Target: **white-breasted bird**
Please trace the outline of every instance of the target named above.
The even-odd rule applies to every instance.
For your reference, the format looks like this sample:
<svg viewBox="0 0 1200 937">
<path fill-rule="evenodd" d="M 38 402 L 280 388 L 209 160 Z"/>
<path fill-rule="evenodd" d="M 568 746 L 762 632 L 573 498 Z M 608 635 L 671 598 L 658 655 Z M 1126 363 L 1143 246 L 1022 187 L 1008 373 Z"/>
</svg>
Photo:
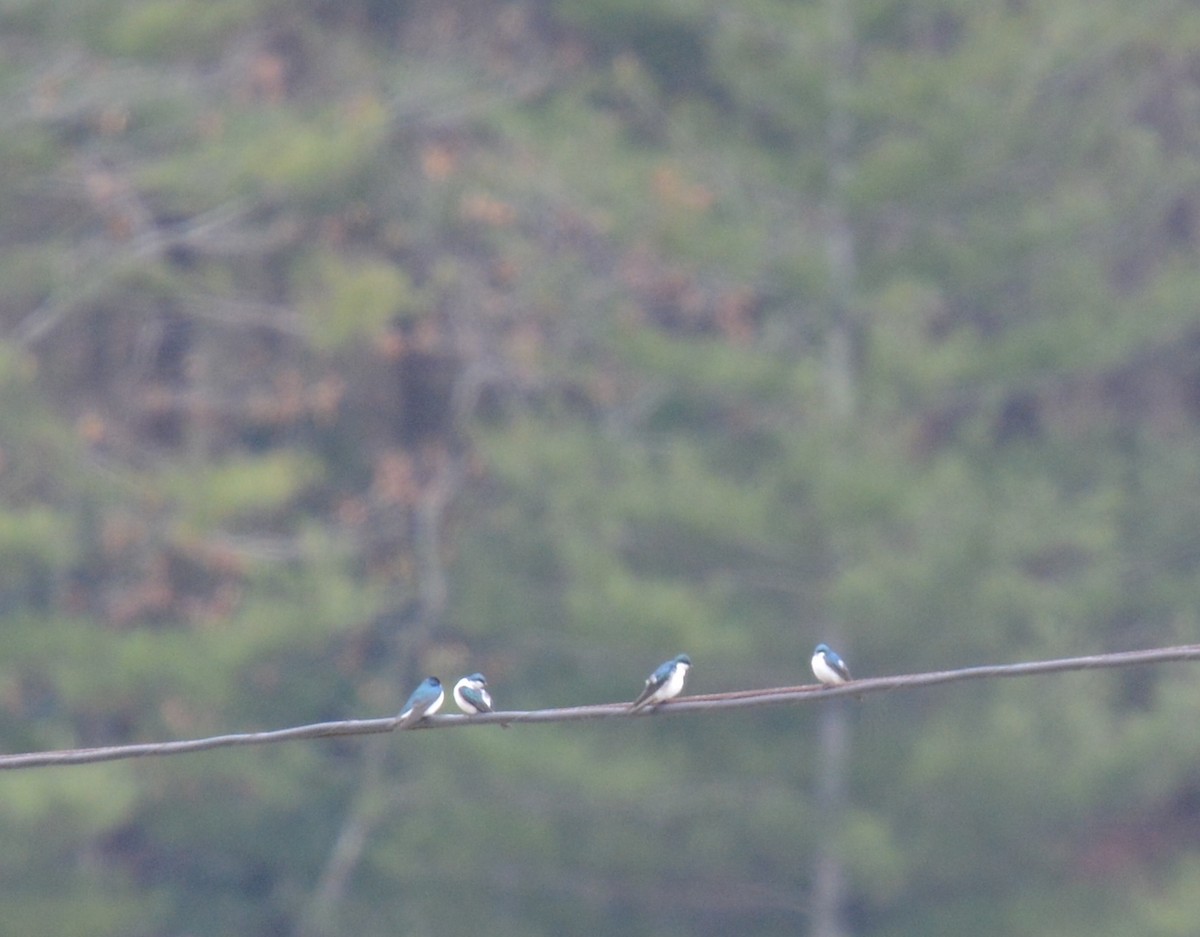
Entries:
<svg viewBox="0 0 1200 937">
<path fill-rule="evenodd" d="M 492 698 L 487 688 L 487 681 L 483 674 L 478 672 L 468 676 L 464 676 L 456 683 L 453 689 L 453 696 L 456 703 L 463 712 L 469 714 L 489 713 L 494 711 L 494 706 Z M 508 723 L 501 723 L 501 728 L 508 728 Z"/>
<path fill-rule="evenodd" d="M 688 654 L 679 654 L 674 658 L 663 663 L 647 678 L 643 690 L 630 706 L 630 711 L 636 711 L 647 706 L 656 705 L 677 696 L 683 689 L 685 679 L 692 662 Z"/>
<path fill-rule="evenodd" d="M 494 710 L 492 698 L 487 688 L 487 680 L 481 672 L 462 677 L 453 687 L 453 697 L 459 709 L 468 714 L 488 713 Z"/>
<path fill-rule="evenodd" d="M 419 722 L 424 718 L 437 712 L 443 704 L 445 695 L 438 677 L 429 676 L 414 691 L 405 704 L 397 718 L 396 728 L 407 728 Z"/>
<path fill-rule="evenodd" d="M 811 667 L 814 675 L 821 684 L 828 686 L 840 685 L 852 680 L 849 668 L 839 655 L 823 642 L 815 647 L 811 662 Z"/>
</svg>

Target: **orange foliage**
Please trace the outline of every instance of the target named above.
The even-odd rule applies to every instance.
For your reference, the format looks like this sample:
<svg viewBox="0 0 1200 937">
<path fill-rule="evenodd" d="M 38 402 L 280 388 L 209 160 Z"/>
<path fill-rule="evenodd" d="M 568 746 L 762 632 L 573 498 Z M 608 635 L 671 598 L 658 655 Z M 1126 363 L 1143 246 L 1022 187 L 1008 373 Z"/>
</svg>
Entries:
<svg viewBox="0 0 1200 937">
<path fill-rule="evenodd" d="M 272 104 L 280 104 L 286 96 L 287 86 L 287 64 L 283 57 L 275 52 L 259 52 L 251 64 L 249 80 L 253 95 Z"/>
<path fill-rule="evenodd" d="M 481 223 L 494 227 L 504 227 L 512 224 L 516 218 L 516 209 L 510 204 L 487 194 L 465 195 L 460 204 L 460 215 L 464 220 Z"/>
<path fill-rule="evenodd" d="M 371 484 L 371 495 L 373 500 L 385 504 L 413 505 L 418 499 L 419 489 L 411 457 L 401 450 L 391 449 L 381 454 L 376 460 L 374 474 Z"/>
<path fill-rule="evenodd" d="M 704 212 L 711 208 L 715 199 L 711 190 L 705 186 L 687 181 L 678 167 L 670 164 L 664 164 L 653 172 L 652 188 L 656 197 L 665 205 L 672 208 L 681 208 L 689 211 Z"/>
<path fill-rule="evenodd" d="M 423 147 L 420 154 L 420 162 L 422 173 L 428 180 L 442 182 L 455 172 L 457 168 L 458 158 L 454 151 L 447 145 L 440 143 L 430 143 Z"/>
</svg>

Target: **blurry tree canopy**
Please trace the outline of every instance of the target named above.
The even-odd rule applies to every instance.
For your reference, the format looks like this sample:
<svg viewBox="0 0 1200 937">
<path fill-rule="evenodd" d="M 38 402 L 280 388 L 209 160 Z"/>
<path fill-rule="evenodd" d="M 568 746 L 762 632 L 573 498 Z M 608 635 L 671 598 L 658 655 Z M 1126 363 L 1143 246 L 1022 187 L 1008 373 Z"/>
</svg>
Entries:
<svg viewBox="0 0 1200 937">
<path fill-rule="evenodd" d="M 801 682 L 813 644 L 834 633 L 857 674 L 900 673 L 1195 641 L 1200 610 L 1200 10 L 1182 0 L 955 3 L 950 0 L 405 0 L 5 0 L 0 9 L 0 558 L 0 739 L 6 752 L 122 743 L 393 713 L 420 677 L 486 671 L 500 708 L 541 708 L 631 697 L 655 663 L 688 650 L 694 692 Z M 789 936 L 805 929 L 821 820 L 814 807 L 816 729 L 808 712 L 775 711 L 519 732 L 420 733 L 401 751 L 385 737 L 0 778 L 2 929 L 17 935 L 424 933 Z M 1200 688 L 1186 668 L 1151 668 L 921 694 L 858 707 L 835 849 L 847 872 L 846 925 L 858 935 L 1192 935 L 1200 909 L 1200 778 L 1194 729 Z M 855 409 L 838 414 L 827 358 L 837 336 L 855 366 Z M 854 236 L 849 303 L 829 261 L 835 220 Z M 837 21 L 854 34 L 854 55 L 834 83 Z M 845 129 L 834 174 L 828 122 L 836 109 Z"/>
</svg>

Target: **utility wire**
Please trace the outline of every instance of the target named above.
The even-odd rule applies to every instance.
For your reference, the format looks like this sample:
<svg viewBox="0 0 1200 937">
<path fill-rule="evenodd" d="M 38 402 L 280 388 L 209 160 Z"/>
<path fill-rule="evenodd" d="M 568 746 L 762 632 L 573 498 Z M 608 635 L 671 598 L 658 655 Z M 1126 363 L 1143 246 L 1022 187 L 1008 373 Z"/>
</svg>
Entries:
<svg viewBox="0 0 1200 937">
<path fill-rule="evenodd" d="M 550 723 L 619 717 L 642 718 L 653 715 L 680 714 L 813 702 L 848 695 L 861 696 L 893 690 L 912 689 L 976 679 L 1035 676 L 1043 674 L 1114 668 L 1200 659 L 1200 644 L 1196 644 L 1080 657 L 862 679 L 840 686 L 805 685 L 738 691 L 676 698 L 652 708 L 631 713 L 628 702 L 528 711 L 497 712 L 470 716 L 453 714 L 429 716 L 411 729 L 439 729 L 497 724 Z M 0 770 L 86 764 L 143 757 L 180 754 L 233 746 L 254 745 L 296 740 L 391 732 L 397 725 L 396 717 L 319 723 L 271 731 L 223 735 L 188 740 L 0 755 Z"/>
</svg>

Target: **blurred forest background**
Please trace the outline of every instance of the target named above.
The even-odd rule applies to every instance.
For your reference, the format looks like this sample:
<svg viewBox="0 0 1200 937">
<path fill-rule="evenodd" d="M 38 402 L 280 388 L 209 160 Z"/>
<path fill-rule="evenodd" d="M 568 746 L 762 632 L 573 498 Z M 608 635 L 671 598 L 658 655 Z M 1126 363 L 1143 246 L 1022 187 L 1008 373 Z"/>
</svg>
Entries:
<svg viewBox="0 0 1200 937">
<path fill-rule="evenodd" d="M 138 0 L 0 0 L 0 746 L 7 752 L 176 738 L 393 713 L 420 677 L 486 671 L 501 709 L 630 699 L 659 661 L 687 650 L 696 692 L 807 682 L 812 645 L 829 639 L 864 676 L 1197 641 L 1200 588 L 1200 6 L 1183 0 Z M 0 776 L 0 933 L 7 935 L 648 935 L 1194 936 L 1200 915 L 1200 681 L 1187 665 L 945 687 L 831 706 L 304 743 Z"/>
</svg>

